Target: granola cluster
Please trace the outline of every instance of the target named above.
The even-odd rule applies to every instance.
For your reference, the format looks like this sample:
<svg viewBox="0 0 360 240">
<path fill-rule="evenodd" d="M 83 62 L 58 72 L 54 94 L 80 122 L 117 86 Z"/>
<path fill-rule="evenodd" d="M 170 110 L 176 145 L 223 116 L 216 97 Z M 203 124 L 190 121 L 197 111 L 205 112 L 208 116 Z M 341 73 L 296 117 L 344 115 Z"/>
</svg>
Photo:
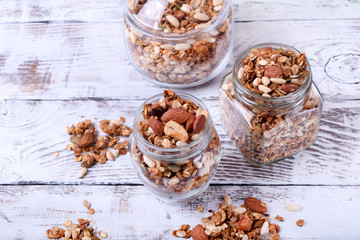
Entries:
<svg viewBox="0 0 360 240">
<path fill-rule="evenodd" d="M 253 197 L 248 197 L 240 207 L 233 206 L 232 201 L 229 195 L 225 195 L 224 198 L 225 203 L 219 203 L 219 207 L 216 212 L 209 210 L 210 215 L 201 219 L 202 224 L 200 224 L 190 230 L 190 225 L 184 224 L 180 229 L 173 231 L 173 236 L 183 238 L 191 238 L 195 240 L 205 240 L 226 239 L 230 240 L 235 239 L 240 239 L 244 240 L 253 239 L 260 240 L 265 238 L 271 240 L 279 240 L 280 238 L 279 231 L 280 233 L 280 228 L 277 224 L 269 222 L 270 217 L 267 213 L 267 205 L 258 199 Z"/>
<path fill-rule="evenodd" d="M 125 155 L 127 152 L 127 147 L 128 143 L 125 138 L 123 142 L 119 142 L 121 136 L 123 137 L 127 137 L 132 133 L 132 129 L 125 125 L 125 120 L 122 116 L 119 120 L 104 120 L 100 121 L 100 127 L 103 132 L 107 134 L 106 136 L 97 136 L 97 131 L 90 120 L 85 120 L 77 124 L 76 127 L 73 125 L 66 128 L 68 134 L 71 135 L 70 140 L 72 144 L 67 144 L 66 149 L 75 153 L 75 161 L 81 162 L 82 169 L 79 172 L 78 177 L 81 178 L 85 176 L 88 168 L 92 167 L 97 162 L 103 165 L 108 159 L 113 161 L 120 155 Z"/>
<path fill-rule="evenodd" d="M 140 133 L 147 142 L 164 149 L 159 159 L 152 158 L 148 156 L 146 151 L 142 152 L 137 146 L 135 140 L 131 147 L 131 153 L 138 167 L 141 171 L 141 175 L 151 181 L 145 182 L 153 189 L 161 194 L 178 193 L 182 194 L 201 187 L 208 183 L 214 174 L 215 167 L 219 159 L 220 150 L 220 143 L 218 135 L 212 125 L 207 131 L 211 133 L 206 140 L 200 139 L 199 145 L 205 141 L 205 146 L 187 159 L 176 160 L 176 157 L 167 161 L 165 155 L 172 154 L 165 149 L 179 149 L 178 153 L 183 153 L 185 154 L 191 150 L 187 146 L 200 138 L 204 138 L 204 134 L 209 116 L 207 111 L 202 109 L 189 99 L 184 99 L 169 90 L 164 90 L 164 96 L 156 102 L 144 104 L 143 113 L 143 118 L 138 124 Z M 191 147 L 192 148 L 200 147 L 195 145 Z"/>
<path fill-rule="evenodd" d="M 96 226 L 95 228 L 94 226 L 95 222 L 94 220 L 90 220 L 79 218 L 77 223 L 73 223 L 72 221 L 68 219 L 64 221 L 63 226 L 67 229 L 64 229 L 58 226 L 55 226 L 50 229 L 49 228 L 46 232 L 46 236 L 50 239 L 59 239 L 64 240 L 68 239 L 79 240 L 100 240 L 100 239 L 95 233 Z M 107 238 L 107 234 L 106 232 L 101 230 L 98 234 L 103 239 Z M 85 199 L 84 201 L 84 207 L 86 202 L 86 208 L 90 209 L 90 205 Z"/>
<path fill-rule="evenodd" d="M 266 97 L 280 97 L 294 92 L 299 89 L 301 85 L 303 85 L 310 73 L 307 69 L 306 57 L 304 52 L 297 54 L 293 51 L 288 49 L 284 50 L 280 47 L 279 49 L 274 49 L 270 47 L 264 47 L 266 48 L 255 49 L 251 49 L 251 53 L 246 56 L 242 61 L 242 65 L 239 69 L 237 75 L 243 85 L 248 89 L 253 92 Z"/>
<path fill-rule="evenodd" d="M 200 33 L 187 37 L 182 35 L 192 31 L 200 31 L 211 26 L 213 20 L 216 18 L 223 8 L 223 0 L 190 0 L 156 1 L 148 1 L 145 0 L 137 2 L 132 13 L 144 24 L 155 29 L 155 34 L 149 35 L 142 33 L 132 26 L 128 19 L 124 18 L 125 31 L 129 54 L 136 67 L 148 77 L 162 83 L 182 85 L 201 83 L 212 75 L 220 64 L 225 60 L 225 55 L 231 53 L 231 9 L 226 19 L 220 19 L 221 22 L 211 31 Z M 179 40 L 175 39 L 167 40 L 165 35 L 170 33 L 179 35 Z"/>
</svg>

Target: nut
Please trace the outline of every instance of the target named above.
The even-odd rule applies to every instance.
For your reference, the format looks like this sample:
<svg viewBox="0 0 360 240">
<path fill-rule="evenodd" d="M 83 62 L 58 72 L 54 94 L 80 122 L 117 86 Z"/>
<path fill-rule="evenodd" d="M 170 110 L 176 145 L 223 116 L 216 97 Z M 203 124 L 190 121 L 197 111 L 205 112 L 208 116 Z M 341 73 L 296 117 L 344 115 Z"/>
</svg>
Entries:
<svg viewBox="0 0 360 240">
<path fill-rule="evenodd" d="M 276 65 L 267 65 L 265 69 L 265 71 L 264 75 L 268 77 L 281 77 L 283 73 L 283 71 L 281 67 Z"/>
<path fill-rule="evenodd" d="M 149 118 L 148 121 L 149 125 L 156 135 L 162 137 L 164 133 L 164 127 L 162 123 L 158 120 L 153 118 Z"/>
<path fill-rule="evenodd" d="M 200 133 L 204 128 L 206 124 L 206 117 L 203 115 L 199 115 L 195 120 L 193 124 L 193 130 L 194 134 Z"/>
<path fill-rule="evenodd" d="M 196 118 L 194 114 L 189 114 L 189 116 L 188 114 L 189 118 L 186 123 L 186 127 L 185 127 L 187 132 L 192 132 L 193 130 L 193 125 Z"/>
<path fill-rule="evenodd" d="M 81 147 L 85 147 L 90 145 L 94 141 L 95 135 L 93 132 L 88 132 L 86 133 L 81 137 L 78 145 Z"/>
<path fill-rule="evenodd" d="M 301 209 L 301 205 L 297 204 L 290 204 L 288 205 L 284 208 L 288 211 L 299 211 Z"/>
<path fill-rule="evenodd" d="M 174 14 L 174 17 L 178 19 L 179 21 L 183 19 L 185 15 L 184 11 L 180 10 L 176 10 Z"/>
<path fill-rule="evenodd" d="M 163 114 L 161 118 L 161 121 L 166 122 L 164 123 L 171 121 L 171 120 L 176 122 L 180 124 L 182 124 L 186 122 L 189 118 L 189 115 L 187 111 L 181 108 L 177 108 L 175 109 L 170 109 Z"/>
<path fill-rule="evenodd" d="M 249 198 L 245 199 L 245 205 L 250 209 L 255 212 L 258 212 L 263 214 L 267 212 L 267 208 L 265 204 L 265 207 L 264 205 L 259 199 L 252 197 L 247 197 Z"/>
<path fill-rule="evenodd" d="M 178 123 L 172 120 L 168 121 L 170 122 L 167 122 L 164 128 L 164 130 L 165 134 L 177 140 L 182 141 L 187 141 L 188 139 L 188 134 L 184 127 Z"/>
<path fill-rule="evenodd" d="M 83 167 L 79 172 L 77 176 L 79 178 L 83 178 L 87 173 L 87 168 L 85 167 Z"/>
<path fill-rule="evenodd" d="M 282 85 L 281 89 L 287 93 L 291 93 L 294 92 L 300 88 L 299 85 L 298 85 L 291 83 L 287 83 L 283 85 Z"/>
<path fill-rule="evenodd" d="M 191 236 L 193 240 L 207 240 L 209 239 L 205 232 L 205 230 L 201 225 L 197 225 L 197 226 L 193 228 L 191 232 Z"/>
</svg>

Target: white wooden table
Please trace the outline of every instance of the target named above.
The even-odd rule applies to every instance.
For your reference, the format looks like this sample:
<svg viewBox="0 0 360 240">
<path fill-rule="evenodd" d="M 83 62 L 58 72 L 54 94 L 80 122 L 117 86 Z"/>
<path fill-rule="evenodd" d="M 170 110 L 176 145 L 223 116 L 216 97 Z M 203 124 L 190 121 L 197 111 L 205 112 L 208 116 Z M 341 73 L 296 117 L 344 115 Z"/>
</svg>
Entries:
<svg viewBox="0 0 360 240">
<path fill-rule="evenodd" d="M 200 97 L 209 108 L 221 138 L 224 154 L 215 177 L 211 185 L 204 194 L 191 203 L 180 205 L 167 205 L 157 199 L 144 188 L 133 169 L 129 155 L 123 156 L 113 162 L 93 167 L 84 179 L 75 178 L 80 166 L 73 159 L 73 154 L 64 149 L 69 139 L 64 127 L 87 118 L 109 119 L 125 116 L 128 124 L 132 124 L 135 111 L 145 99 L 164 90 L 140 78 L 126 56 L 122 38 L 122 0 L 32 0 L 1 0 L 0 5 L 0 225 L 1 239 L 46 239 L 45 231 L 53 226 L 62 224 L 65 219 L 91 218 L 95 220 L 99 230 L 104 229 L 109 235 L 109 239 L 173 239 L 171 232 L 185 223 L 196 226 L 203 215 L 195 210 L 199 203 L 206 209 L 215 209 L 224 194 L 230 194 L 237 206 L 248 196 L 258 197 L 269 204 L 269 212 L 273 218 L 278 214 L 285 218 L 285 222 L 280 223 L 282 239 L 359 239 L 360 233 L 360 82 L 360 1 L 333 0 L 279 1 L 272 0 L 246 1 L 234 1 L 235 24 L 234 29 L 236 38 L 233 56 L 226 70 L 214 80 L 206 84 L 186 91 Z M 314 79 L 325 99 L 323 115 L 318 139 L 314 145 L 293 157 L 267 167 L 255 167 L 247 163 L 233 146 L 221 126 L 218 108 L 218 87 L 222 76 L 230 71 L 236 55 L 251 45 L 267 41 L 286 43 L 306 52 L 313 71 Z M 284 211 L 284 206 L 291 203 L 297 203 L 303 206 L 301 212 L 292 213 Z M 82 205 L 84 198 L 93 204 L 96 214 L 90 217 Z M 305 226 L 300 228 L 294 223 L 301 218 L 305 220 Z M 60 152 L 58 157 L 53 156 L 53 152 Z"/>
</svg>

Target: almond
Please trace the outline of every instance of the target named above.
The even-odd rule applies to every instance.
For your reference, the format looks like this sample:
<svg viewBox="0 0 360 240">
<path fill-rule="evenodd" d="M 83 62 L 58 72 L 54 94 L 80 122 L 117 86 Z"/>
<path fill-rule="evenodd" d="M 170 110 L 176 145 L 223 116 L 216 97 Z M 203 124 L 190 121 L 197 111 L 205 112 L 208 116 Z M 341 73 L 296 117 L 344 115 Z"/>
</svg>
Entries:
<svg viewBox="0 0 360 240">
<path fill-rule="evenodd" d="M 204 129 L 206 122 L 206 117 L 203 115 L 199 115 L 195 120 L 193 124 L 193 132 L 196 134 L 200 132 Z"/>
<path fill-rule="evenodd" d="M 148 121 L 149 125 L 156 135 L 162 137 L 164 133 L 164 127 L 162 123 L 158 120 L 153 118 L 149 118 Z"/>
<path fill-rule="evenodd" d="M 266 66 L 264 75 L 270 77 L 281 77 L 283 73 L 283 72 L 282 68 L 279 66 L 273 65 L 270 65 Z"/>
<path fill-rule="evenodd" d="M 191 236 L 193 240 L 208 240 L 208 237 L 205 232 L 205 230 L 200 224 L 198 225 L 191 230 Z"/>
<path fill-rule="evenodd" d="M 242 216 L 241 216 L 238 222 L 238 225 L 237 225 L 239 229 L 246 231 L 250 231 L 253 223 L 253 221 L 246 215 Z"/>
<path fill-rule="evenodd" d="M 187 132 L 191 132 L 193 129 L 193 125 L 196 118 L 194 114 L 189 114 L 189 118 L 186 123 L 186 130 Z"/>
<path fill-rule="evenodd" d="M 261 213 L 263 214 L 267 212 L 267 208 L 265 203 L 261 202 L 259 199 L 252 197 L 248 197 L 245 201 L 246 206 L 251 210 L 255 212 Z"/>
<path fill-rule="evenodd" d="M 95 134 L 92 132 L 88 132 L 86 133 L 81 137 L 78 145 L 80 146 L 78 147 L 85 147 L 89 145 L 93 142 L 95 138 Z"/>
<path fill-rule="evenodd" d="M 281 89 L 287 93 L 291 93 L 294 92 L 299 89 L 299 86 L 295 84 L 291 83 L 287 83 L 283 85 L 282 85 Z"/>
<path fill-rule="evenodd" d="M 170 109 L 163 114 L 161 118 L 161 122 L 162 121 L 166 123 L 172 120 L 173 121 L 178 122 L 176 123 L 182 124 L 186 122 L 189 118 L 189 115 L 187 111 L 181 108 L 177 108 L 175 109 Z"/>
</svg>

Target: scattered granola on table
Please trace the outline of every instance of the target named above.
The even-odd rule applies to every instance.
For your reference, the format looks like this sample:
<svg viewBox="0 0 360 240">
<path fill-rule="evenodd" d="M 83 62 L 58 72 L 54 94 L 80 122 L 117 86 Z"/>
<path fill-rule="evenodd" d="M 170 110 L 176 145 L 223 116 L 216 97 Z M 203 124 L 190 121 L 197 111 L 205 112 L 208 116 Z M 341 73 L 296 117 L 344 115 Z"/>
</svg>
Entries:
<svg viewBox="0 0 360 240">
<path fill-rule="evenodd" d="M 248 197 L 240 207 L 233 206 L 230 195 L 224 196 L 225 203 L 219 203 L 219 207 L 217 211 L 208 211 L 212 215 L 201 219 L 202 224 L 196 226 L 190 230 L 189 227 L 184 228 L 183 226 L 189 226 L 184 224 L 180 229 L 173 231 L 173 236 L 184 238 L 191 238 L 195 240 L 204 240 L 227 239 L 231 240 L 240 239 L 244 240 L 255 239 L 259 240 L 262 239 L 279 240 L 280 238 L 279 231 L 280 233 L 280 228 L 277 224 L 273 224 L 269 221 L 270 217 L 267 213 L 267 205 L 263 202 L 256 198 Z"/>
<path fill-rule="evenodd" d="M 55 226 L 50 229 L 49 228 L 46 232 L 46 236 L 50 239 L 71 239 L 76 240 L 74 239 L 87 240 L 100 240 L 95 233 L 94 226 L 88 220 L 79 218 L 77 223 L 72 223 L 72 221 L 68 219 L 63 224 L 63 226 L 67 228 L 67 229 L 60 228 L 59 226 Z"/>
<path fill-rule="evenodd" d="M 225 66 L 231 54 L 233 45 L 231 39 L 232 11 L 231 2 L 227 0 L 177 0 L 167 1 L 161 0 L 157 1 L 143 0 L 139 1 L 129 0 L 124 6 L 125 11 L 124 20 L 125 37 L 130 58 L 139 71 L 149 78 L 154 80 L 159 83 L 179 85 L 197 85 L 209 80 Z"/>
<path fill-rule="evenodd" d="M 198 100 L 189 95 L 185 99 L 171 90 L 165 90 L 163 96 L 159 95 L 155 96 L 154 99 L 144 103 L 143 107 L 143 111 L 139 110 L 134 125 L 134 132 L 130 147 L 132 157 L 139 175 L 144 184 L 164 199 L 178 199 L 182 197 L 190 198 L 204 190 L 208 186 L 209 182 L 214 175 L 216 166 L 219 160 L 221 149 L 218 135 L 212 123 L 211 117 L 206 109 L 205 105 Z"/>
<path fill-rule="evenodd" d="M 88 168 L 92 167 L 97 162 L 103 165 L 108 160 L 114 161 L 118 156 L 127 154 L 127 147 L 128 143 L 126 138 L 120 143 L 120 137 L 127 137 L 132 133 L 132 129 L 125 125 L 125 119 L 121 117 L 120 120 L 104 120 L 100 121 L 100 127 L 103 132 L 107 134 L 106 136 L 97 136 L 98 131 L 94 127 L 91 121 L 87 119 L 79 123 L 75 126 L 67 126 L 67 133 L 71 136 L 70 140 L 72 144 L 67 144 L 66 149 L 75 153 L 75 161 L 81 162 L 81 169 L 78 174 L 78 178 L 84 177 L 87 173 Z"/>
<path fill-rule="evenodd" d="M 319 127 L 323 101 L 320 93 L 312 80 L 311 71 L 304 52 L 299 52 L 287 46 L 283 48 L 281 44 L 272 44 L 272 47 L 262 47 L 249 49 L 237 59 L 233 73 L 225 77 L 221 85 L 220 94 L 220 111 L 223 124 L 228 134 L 247 160 L 251 163 L 257 165 L 264 165 L 285 158 L 306 148 L 316 140 Z"/>
</svg>

